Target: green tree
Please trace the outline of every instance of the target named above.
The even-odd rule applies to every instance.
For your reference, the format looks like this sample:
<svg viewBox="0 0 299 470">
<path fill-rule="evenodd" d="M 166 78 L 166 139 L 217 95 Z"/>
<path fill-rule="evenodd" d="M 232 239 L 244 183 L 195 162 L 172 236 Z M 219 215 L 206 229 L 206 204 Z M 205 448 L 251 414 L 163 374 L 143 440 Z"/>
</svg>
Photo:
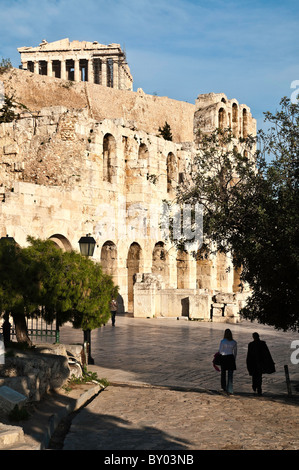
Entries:
<svg viewBox="0 0 299 470">
<path fill-rule="evenodd" d="M 2 107 L 0 110 L 0 123 L 7 123 L 11 122 L 19 117 L 19 114 L 15 112 L 15 110 L 18 106 L 15 102 L 13 96 L 4 95 L 4 102 Z"/>
<path fill-rule="evenodd" d="M 259 132 L 257 140 L 259 149 L 255 151 L 255 140 L 250 136 L 237 142 L 233 137 L 230 129 L 223 130 L 217 129 L 210 135 L 199 134 L 200 151 L 194 163 L 191 186 L 180 188 L 177 197 L 180 202 L 201 203 L 204 211 L 204 249 L 211 250 L 212 243 L 216 250 L 233 253 L 236 268 L 242 266 L 242 279 L 249 284 L 252 293 L 242 313 L 245 318 L 258 321 L 285 330 L 290 329 L 299 330 L 299 193 L 298 189 L 299 151 L 298 147 L 299 123 L 299 105 L 291 103 L 289 99 L 285 98 L 280 103 L 281 109 L 275 114 L 265 113 L 265 120 L 272 125 L 267 132 Z"/>
<path fill-rule="evenodd" d="M 27 343 L 31 346 L 31 341 L 28 335 L 25 319 L 25 313 L 28 317 L 36 308 L 33 300 L 36 296 L 36 284 L 34 278 L 34 269 L 32 264 L 28 265 L 24 259 L 22 250 L 18 245 L 7 240 L 1 240 L 0 247 L 0 312 L 5 315 L 11 314 L 13 318 L 16 332 L 17 341 Z"/>
<path fill-rule="evenodd" d="M 164 125 L 161 129 L 161 127 L 159 127 L 159 135 L 163 137 L 165 140 L 172 141 L 172 137 L 173 138 L 170 125 L 169 125 L 166 121 Z"/>
<path fill-rule="evenodd" d="M 25 318 L 40 315 L 48 322 L 56 321 L 57 328 L 68 321 L 73 322 L 75 327 L 85 329 L 94 329 L 107 322 L 110 314 L 109 305 L 110 300 L 117 290 L 112 281 L 111 277 L 104 274 L 99 263 L 95 263 L 75 252 L 64 252 L 49 240 L 45 241 L 29 237 L 30 246 L 22 248 L 5 240 L 0 245 L 0 311 L 4 314 L 10 313 L 13 317 L 17 335 L 17 340 L 31 344 L 27 330 Z"/>
<path fill-rule="evenodd" d="M 39 286 L 39 296 L 37 303 L 42 306 L 42 314 L 47 321 L 56 320 L 58 327 L 67 321 L 72 321 L 75 327 L 85 329 L 94 329 L 107 322 L 110 314 L 109 303 L 114 292 L 115 287 L 110 276 L 104 274 L 100 264 L 93 261 L 73 251 L 63 252 L 50 240 L 46 241 L 30 238 L 31 245 L 26 252 L 29 259 L 29 265 L 32 261 L 37 263 L 37 275 Z"/>
</svg>

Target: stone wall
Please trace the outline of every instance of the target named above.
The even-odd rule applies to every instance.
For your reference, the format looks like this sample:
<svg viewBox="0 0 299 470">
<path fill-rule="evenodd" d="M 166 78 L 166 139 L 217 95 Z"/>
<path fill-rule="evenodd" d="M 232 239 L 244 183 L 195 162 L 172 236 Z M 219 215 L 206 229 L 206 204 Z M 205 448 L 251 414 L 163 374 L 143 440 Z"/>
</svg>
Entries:
<svg viewBox="0 0 299 470">
<path fill-rule="evenodd" d="M 243 104 L 239 104 L 236 99 L 228 99 L 224 93 L 210 93 L 208 94 L 199 95 L 196 99 L 194 117 L 194 134 L 196 140 L 196 133 L 199 128 L 204 132 L 210 133 L 216 128 L 231 128 L 234 136 L 237 138 L 243 137 L 245 138 L 249 135 L 256 136 L 256 120 L 252 117 L 249 106 Z"/>
<path fill-rule="evenodd" d="M 15 93 L 15 98 L 29 108 L 25 111 L 21 108 L 19 119 L 0 125 L 0 236 L 10 235 L 22 246 L 27 246 L 27 235 L 52 240 L 64 250 L 79 250 L 78 242 L 82 235 L 92 234 L 96 241 L 94 260 L 100 261 L 105 272 L 109 273 L 120 289 L 119 304 L 122 310 L 133 311 L 134 299 L 134 281 L 136 274 L 150 273 L 161 276 L 163 286 L 147 312 L 144 307 L 143 316 L 151 315 L 163 304 L 159 314 L 167 307 L 166 294 L 175 299 L 175 311 L 181 305 L 183 290 L 189 290 L 189 314 L 193 315 L 193 303 L 206 309 L 203 318 L 211 318 L 206 303 L 205 290 L 211 297 L 217 290 L 229 293 L 239 291 L 238 273 L 234 271 L 231 257 L 218 254 L 206 259 L 196 261 L 190 253 L 179 252 L 163 236 L 159 218 L 164 200 L 174 201 L 175 189 L 181 177 L 187 178 L 196 150 L 193 128 L 195 106 L 166 98 L 147 95 L 140 90 L 136 93 L 123 90 L 116 90 L 89 83 L 76 83 L 10 68 L 1 77 L 7 94 Z M 214 108 L 225 107 L 228 113 L 237 100 L 227 100 L 224 94 L 198 96 L 196 110 L 207 117 L 213 116 L 213 126 L 219 117 Z M 168 141 L 157 135 L 159 127 L 166 121 L 170 124 L 175 141 Z M 254 120 L 248 115 L 248 126 L 254 127 Z M 141 315 L 136 303 L 136 315 Z M 194 124 L 198 125 L 196 114 Z M 162 289 L 172 290 L 163 293 Z"/>
<path fill-rule="evenodd" d="M 7 354 L 4 365 L 0 365 L 0 386 L 6 386 L 27 397 L 28 401 L 39 401 L 46 393 L 60 389 L 66 382 L 70 376 L 70 369 L 66 352 L 63 346 L 59 345 L 59 350 L 53 346 L 48 346 L 48 352 L 38 352 L 34 353 L 26 352 L 16 352 L 10 358 Z M 44 345 L 43 349 L 46 349 Z"/>
<path fill-rule="evenodd" d="M 208 289 L 170 289 L 164 288 L 161 277 L 148 272 L 148 274 L 137 274 L 134 286 L 134 316 L 139 317 L 144 317 L 145 310 L 148 318 L 158 317 L 187 318 L 192 320 L 224 322 L 231 323 L 236 323 L 240 321 L 239 310 L 243 307 L 248 293 L 219 292 Z"/>
<path fill-rule="evenodd" d="M 127 121 L 134 121 L 136 128 L 150 134 L 157 135 L 159 127 L 163 127 L 166 121 L 170 124 L 174 142 L 193 141 L 193 124 L 194 104 L 173 100 L 167 97 L 159 97 L 146 94 L 141 90 L 135 91 L 118 90 L 91 83 L 77 83 L 56 78 L 33 74 L 25 70 L 9 69 L 0 78 L 4 85 L 6 94 L 14 93 L 17 100 L 28 107 L 31 111 L 38 112 L 41 108 L 55 106 L 62 106 L 75 109 L 86 109 L 95 120 L 99 121 L 106 119 L 123 119 Z"/>
</svg>

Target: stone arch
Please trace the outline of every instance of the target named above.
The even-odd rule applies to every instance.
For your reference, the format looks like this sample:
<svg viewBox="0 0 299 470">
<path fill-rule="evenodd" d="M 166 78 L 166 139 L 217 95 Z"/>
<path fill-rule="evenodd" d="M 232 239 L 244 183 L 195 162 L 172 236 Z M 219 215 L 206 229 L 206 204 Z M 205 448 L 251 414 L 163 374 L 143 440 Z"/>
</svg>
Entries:
<svg viewBox="0 0 299 470">
<path fill-rule="evenodd" d="M 138 153 L 138 160 L 143 159 L 148 159 L 148 148 L 145 143 L 141 143 L 139 146 Z"/>
<path fill-rule="evenodd" d="M 101 251 L 101 264 L 104 273 L 109 275 L 112 276 L 114 283 L 116 283 L 117 271 L 117 248 L 115 244 L 111 241 L 106 241 L 103 245 Z"/>
<path fill-rule="evenodd" d="M 221 107 L 218 112 L 218 128 L 223 129 L 226 127 L 226 113 L 224 108 L 222 107 Z"/>
<path fill-rule="evenodd" d="M 246 138 L 248 135 L 248 116 L 246 108 L 243 108 L 242 114 L 243 120 L 243 138 Z"/>
<path fill-rule="evenodd" d="M 169 281 L 169 258 L 167 250 L 166 250 L 164 242 L 157 242 L 154 247 L 152 255 L 152 273 L 156 275 L 160 275 L 165 286 L 168 287 Z"/>
<path fill-rule="evenodd" d="M 128 251 L 127 262 L 127 269 L 128 301 L 128 311 L 133 311 L 134 299 L 134 282 L 135 274 L 139 273 L 141 268 L 141 264 L 142 250 L 139 244 L 134 241 L 130 246 Z"/>
<path fill-rule="evenodd" d="M 225 253 L 219 252 L 218 251 L 216 258 L 217 278 L 216 277 L 217 283 L 217 288 L 220 290 L 227 291 L 228 287 L 228 270 L 227 257 Z"/>
<path fill-rule="evenodd" d="M 238 137 L 238 105 L 235 103 L 233 103 L 232 106 L 232 129 L 233 135 L 234 137 Z"/>
<path fill-rule="evenodd" d="M 171 152 L 169 152 L 167 156 L 166 167 L 167 165 L 167 192 L 169 193 L 174 189 L 177 183 L 177 164 L 175 155 Z"/>
<path fill-rule="evenodd" d="M 182 250 L 178 250 L 177 255 L 176 261 L 177 267 L 177 288 L 180 289 L 184 289 L 189 288 L 189 258 L 188 253 Z"/>
<path fill-rule="evenodd" d="M 143 143 L 142 142 L 139 146 L 138 151 L 138 165 L 139 171 L 141 176 L 144 176 L 147 172 L 149 164 L 149 153 L 147 145 Z"/>
<path fill-rule="evenodd" d="M 113 181 L 114 174 L 113 169 L 114 164 L 115 166 L 116 158 L 116 141 L 112 134 L 107 133 L 104 137 L 103 142 L 103 180 L 112 183 Z"/>
<path fill-rule="evenodd" d="M 72 250 L 72 246 L 68 239 L 64 236 L 60 234 L 54 234 L 48 238 L 53 242 L 60 248 L 64 251 L 70 251 Z"/>
<path fill-rule="evenodd" d="M 240 267 L 234 266 L 233 271 L 233 292 L 237 293 L 238 292 L 242 292 L 243 290 L 243 283 L 241 280 L 241 276 L 242 268 Z"/>
<path fill-rule="evenodd" d="M 213 262 L 209 256 L 206 252 L 198 253 L 196 261 L 196 287 L 200 289 L 212 289 L 213 285 Z"/>
</svg>

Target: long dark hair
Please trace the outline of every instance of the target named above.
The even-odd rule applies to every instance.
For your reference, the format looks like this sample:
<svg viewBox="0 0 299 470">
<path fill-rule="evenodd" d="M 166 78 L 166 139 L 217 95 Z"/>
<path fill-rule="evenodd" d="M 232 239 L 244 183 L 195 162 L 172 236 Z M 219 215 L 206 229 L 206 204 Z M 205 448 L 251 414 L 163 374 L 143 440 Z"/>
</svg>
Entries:
<svg viewBox="0 0 299 470">
<path fill-rule="evenodd" d="M 226 329 L 224 333 L 224 339 L 226 339 L 230 341 L 234 340 L 233 339 L 232 333 L 230 329 Z"/>
</svg>

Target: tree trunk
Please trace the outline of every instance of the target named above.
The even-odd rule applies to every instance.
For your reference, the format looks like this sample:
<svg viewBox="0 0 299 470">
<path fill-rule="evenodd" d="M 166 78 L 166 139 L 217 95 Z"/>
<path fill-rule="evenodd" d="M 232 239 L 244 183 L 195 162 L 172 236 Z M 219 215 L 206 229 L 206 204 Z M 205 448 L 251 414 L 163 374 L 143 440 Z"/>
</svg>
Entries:
<svg viewBox="0 0 299 470">
<path fill-rule="evenodd" d="M 13 313 L 12 315 L 13 317 L 15 328 L 17 342 L 24 343 L 25 343 L 29 346 L 32 346 L 32 342 L 29 337 L 28 334 L 27 324 L 26 323 L 24 313 Z"/>
</svg>

